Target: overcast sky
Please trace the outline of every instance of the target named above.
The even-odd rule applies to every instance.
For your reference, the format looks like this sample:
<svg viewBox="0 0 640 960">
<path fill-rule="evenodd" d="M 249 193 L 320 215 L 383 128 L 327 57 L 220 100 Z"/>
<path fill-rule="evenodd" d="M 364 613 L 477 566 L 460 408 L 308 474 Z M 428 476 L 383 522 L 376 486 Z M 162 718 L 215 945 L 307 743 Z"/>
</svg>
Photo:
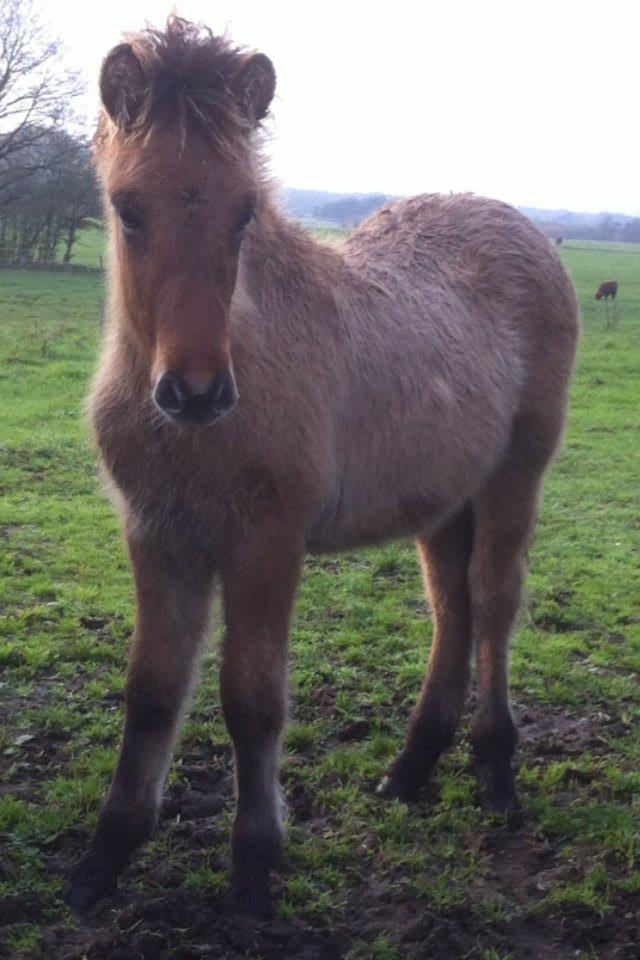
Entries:
<svg viewBox="0 0 640 960">
<path fill-rule="evenodd" d="M 205 22 L 218 33 L 226 29 L 236 42 L 261 50 L 272 58 L 279 78 L 271 128 L 272 172 L 288 186 L 347 192 L 417 193 L 427 191 L 471 190 L 522 205 L 590 211 L 610 210 L 640 215 L 640 2 L 636 0 L 509 0 L 462 0 L 367 2 L 360 0 L 324 0 L 318 3 L 245 0 L 187 0 L 177 5 L 179 15 Z M 157 0 L 113 0 L 99 4 L 47 0 L 47 15 L 67 43 L 69 62 L 82 70 L 91 89 L 96 91 L 99 62 L 123 31 L 163 22 L 171 4 Z M 95 91 L 88 105 L 90 114 L 98 109 Z"/>
</svg>

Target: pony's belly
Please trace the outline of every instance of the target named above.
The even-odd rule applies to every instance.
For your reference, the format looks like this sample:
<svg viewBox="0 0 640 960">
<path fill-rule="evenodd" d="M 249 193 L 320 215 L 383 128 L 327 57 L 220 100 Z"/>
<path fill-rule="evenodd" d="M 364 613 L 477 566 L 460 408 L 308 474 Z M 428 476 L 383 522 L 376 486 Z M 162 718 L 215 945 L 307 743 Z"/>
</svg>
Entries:
<svg viewBox="0 0 640 960">
<path fill-rule="evenodd" d="M 493 435 L 481 434 L 474 443 L 453 434 L 450 443 L 437 446 L 424 437 L 410 436 L 401 448 L 360 452 L 362 460 L 347 462 L 331 493 L 309 527 L 307 537 L 308 549 L 313 552 L 331 551 L 428 534 L 436 529 L 475 495 L 502 456 L 507 443 L 507 430 L 495 431 Z"/>
<path fill-rule="evenodd" d="M 332 552 L 366 546 L 397 539 L 427 535 L 441 524 L 447 515 L 457 507 L 457 503 L 438 501 L 427 494 L 401 494 L 386 501 L 380 500 L 365 509 L 362 503 L 328 504 L 308 529 L 306 542 L 308 551 L 312 553 Z"/>
</svg>

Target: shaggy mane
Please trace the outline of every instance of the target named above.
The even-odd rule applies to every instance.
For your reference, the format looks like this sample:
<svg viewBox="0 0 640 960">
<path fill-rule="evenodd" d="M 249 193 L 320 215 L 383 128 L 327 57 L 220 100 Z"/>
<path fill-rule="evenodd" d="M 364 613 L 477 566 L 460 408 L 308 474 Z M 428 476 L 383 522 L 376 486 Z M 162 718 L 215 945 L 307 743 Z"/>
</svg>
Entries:
<svg viewBox="0 0 640 960">
<path fill-rule="evenodd" d="M 148 27 L 140 32 L 125 34 L 123 40 L 129 44 L 143 68 L 147 82 L 143 107 L 129 134 L 135 137 L 147 135 L 158 121 L 177 118 L 185 137 L 188 128 L 196 127 L 200 132 L 219 140 L 235 140 L 239 133 L 248 133 L 248 124 L 239 107 L 233 92 L 234 82 L 245 61 L 245 51 L 231 43 L 226 36 L 215 36 L 208 27 L 171 15 L 164 30 Z"/>
</svg>

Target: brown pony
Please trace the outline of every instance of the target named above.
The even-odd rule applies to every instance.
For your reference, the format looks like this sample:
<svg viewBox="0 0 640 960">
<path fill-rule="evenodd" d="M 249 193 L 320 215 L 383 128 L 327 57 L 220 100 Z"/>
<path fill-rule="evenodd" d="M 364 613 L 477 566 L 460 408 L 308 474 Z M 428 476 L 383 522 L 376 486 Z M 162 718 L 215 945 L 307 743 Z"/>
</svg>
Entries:
<svg viewBox="0 0 640 960">
<path fill-rule="evenodd" d="M 108 893 L 134 850 L 154 829 L 172 748 L 208 621 L 214 581 L 222 585 L 226 631 L 221 666 L 221 704 L 234 745 L 237 809 L 233 833 L 232 894 L 244 908 L 268 910 L 270 872 L 279 859 L 283 833 L 278 768 L 285 715 L 289 624 L 305 552 L 333 551 L 401 537 L 416 537 L 436 625 L 427 674 L 403 749 L 378 788 L 382 796 L 410 799 L 423 787 L 440 753 L 452 743 L 467 687 L 472 647 L 476 650 L 478 698 L 472 738 L 487 804 L 504 812 L 516 803 L 511 763 L 517 736 L 508 701 L 508 640 L 520 601 L 525 563 L 542 477 L 561 436 L 578 329 L 578 311 L 571 283 L 546 238 L 510 206 L 468 195 L 414 197 L 381 210 L 339 247 L 322 244 L 279 213 L 261 163 L 259 127 L 274 94 L 275 72 L 265 55 L 245 53 L 203 29 L 173 17 L 164 32 L 145 30 L 113 49 L 103 64 L 100 84 L 103 106 L 95 147 L 111 242 L 108 333 L 91 399 L 91 416 L 102 460 L 122 514 L 135 579 L 137 619 L 126 689 L 126 723 L 118 765 L 88 852 L 72 874 L 68 903 L 82 908 Z"/>
<path fill-rule="evenodd" d="M 601 283 L 595 295 L 595 299 L 600 300 L 604 299 L 608 300 L 610 297 L 613 301 L 616 298 L 618 290 L 618 283 L 615 281 L 606 281 Z"/>
</svg>

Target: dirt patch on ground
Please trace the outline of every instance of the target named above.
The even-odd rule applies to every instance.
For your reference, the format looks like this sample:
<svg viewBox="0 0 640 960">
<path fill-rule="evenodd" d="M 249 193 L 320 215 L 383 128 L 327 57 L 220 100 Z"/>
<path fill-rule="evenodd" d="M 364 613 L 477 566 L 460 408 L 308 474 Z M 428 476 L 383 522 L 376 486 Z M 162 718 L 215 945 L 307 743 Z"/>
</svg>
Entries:
<svg viewBox="0 0 640 960">
<path fill-rule="evenodd" d="M 610 749 L 609 740 L 613 737 L 623 736 L 628 728 L 627 724 L 603 710 L 595 710 L 589 714 L 569 712 L 556 707 L 537 708 L 519 707 L 514 710 L 515 719 L 520 734 L 519 751 L 529 759 L 532 755 L 539 758 L 563 757 L 567 758 L 580 756 L 586 752 L 596 755 L 603 754 Z"/>
<path fill-rule="evenodd" d="M 18 735 L 5 750 L 2 774 L 0 782 L 0 797 L 10 794 L 28 799 L 32 794 L 34 785 L 51 776 L 51 770 L 60 766 L 66 756 L 68 737 L 58 731 L 50 730 L 37 736 L 27 733 Z"/>
<path fill-rule="evenodd" d="M 166 960 L 169 956 L 185 960 L 239 960 L 243 958 L 318 960 L 344 960 L 354 942 L 374 943 L 379 937 L 389 939 L 399 955 L 410 960 L 458 960 L 483 957 L 493 948 L 497 957 L 507 953 L 514 960 L 573 960 L 577 957 L 597 957 L 606 960 L 637 960 L 640 925 L 638 905 L 630 896 L 603 917 L 583 908 L 532 915 L 508 922 L 480 923 L 466 906 L 433 912 L 425 899 L 389 897 L 374 882 L 363 886 L 354 896 L 342 919 L 330 927 L 316 927 L 300 918 L 278 919 L 263 923 L 229 911 L 223 898 L 181 889 L 166 877 L 167 890 L 161 895 L 136 895 L 127 903 L 122 893 L 84 919 L 79 929 L 73 933 L 53 925 L 44 927 L 43 956 L 57 960 Z M 374 955 L 360 952 L 361 958 Z"/>
<path fill-rule="evenodd" d="M 523 818 L 476 833 L 472 841 L 480 869 L 469 888 L 469 904 L 436 910 L 427 897 L 409 894 L 375 863 L 366 865 L 339 917 L 327 926 L 299 917 L 261 922 L 230 911 L 223 891 L 185 887 L 183 863 L 204 864 L 221 873 L 226 869 L 225 845 L 227 831 L 219 816 L 233 804 L 231 758 L 228 744 L 210 744 L 182 755 L 178 780 L 169 787 L 163 808 L 161 829 L 171 836 L 164 856 L 142 855 L 124 877 L 121 891 L 81 918 L 75 930 L 58 922 L 65 908 L 42 904 L 37 897 L 6 898 L 0 904 L 0 920 L 8 933 L 24 924 L 39 924 L 42 932 L 41 955 L 50 960 L 199 960 L 254 958 L 265 960 L 343 960 L 358 943 L 357 958 L 373 957 L 373 943 L 385 937 L 399 956 L 414 960 L 478 960 L 491 955 L 518 960 L 573 960 L 595 956 L 607 960 L 637 960 L 640 937 L 640 903 L 637 895 L 619 894 L 603 916 L 583 906 L 547 906 L 550 892 L 576 880 L 578 870 Z M 516 713 L 521 736 L 520 761 L 529 764 L 548 762 L 549 758 L 578 757 L 585 751 L 606 753 L 608 736 L 624 733 L 624 725 L 604 713 L 588 716 L 550 708 L 520 707 Z M 6 789 L 27 800 L 41 777 L 64 760 L 64 744 L 55 734 L 26 739 L 20 746 L 24 768 L 16 765 Z M 41 855 L 50 876 L 62 876 L 88 842 L 86 828 L 77 828 L 45 847 Z M 314 810 L 313 799 L 292 784 L 288 794 L 292 819 L 314 833 L 323 829 Z M 366 738 L 370 732 L 368 720 L 341 727 L 335 739 L 344 743 Z M 493 919 L 478 913 L 477 904 L 503 899 L 511 908 Z M 0 947 L 0 957 L 21 960 L 32 955 Z M 580 868 L 583 873 L 591 853 L 582 851 Z M 275 878 L 276 889 L 283 886 L 282 878 Z"/>
</svg>

